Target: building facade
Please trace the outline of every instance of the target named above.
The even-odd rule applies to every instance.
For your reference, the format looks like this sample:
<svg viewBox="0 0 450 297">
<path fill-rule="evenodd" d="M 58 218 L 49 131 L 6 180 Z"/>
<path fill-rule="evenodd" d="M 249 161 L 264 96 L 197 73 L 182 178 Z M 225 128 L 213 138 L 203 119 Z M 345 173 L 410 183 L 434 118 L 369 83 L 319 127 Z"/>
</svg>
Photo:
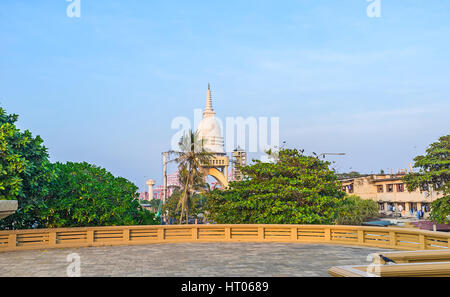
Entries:
<svg viewBox="0 0 450 297">
<path fill-rule="evenodd" d="M 231 154 L 231 179 L 229 178 L 230 180 L 235 181 L 239 181 L 243 179 L 243 175 L 241 171 L 241 167 L 246 166 L 247 160 L 247 155 L 245 151 L 238 146 Z"/>
<path fill-rule="evenodd" d="M 378 203 L 380 212 L 392 211 L 401 212 L 403 216 L 414 216 L 417 210 L 422 210 L 427 214 L 430 210 L 430 203 L 441 197 L 436 191 L 427 189 L 420 189 L 410 192 L 407 190 L 406 185 L 403 181 L 404 173 L 397 174 L 389 174 L 371 175 L 341 180 L 343 191 L 350 195 L 355 195 L 365 199 L 370 199 Z"/>
</svg>

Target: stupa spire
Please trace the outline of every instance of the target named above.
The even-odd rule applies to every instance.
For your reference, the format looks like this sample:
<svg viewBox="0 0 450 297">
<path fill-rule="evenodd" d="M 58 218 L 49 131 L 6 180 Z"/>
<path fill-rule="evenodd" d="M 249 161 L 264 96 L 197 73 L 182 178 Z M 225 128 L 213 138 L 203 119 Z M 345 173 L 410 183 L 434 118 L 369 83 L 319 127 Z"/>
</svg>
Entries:
<svg viewBox="0 0 450 297">
<path fill-rule="evenodd" d="M 212 115 L 213 117 L 215 113 L 212 107 L 212 99 L 211 92 L 210 83 L 208 83 L 208 87 L 206 101 L 206 105 L 204 110 L 203 115 L 204 118 Z"/>
</svg>

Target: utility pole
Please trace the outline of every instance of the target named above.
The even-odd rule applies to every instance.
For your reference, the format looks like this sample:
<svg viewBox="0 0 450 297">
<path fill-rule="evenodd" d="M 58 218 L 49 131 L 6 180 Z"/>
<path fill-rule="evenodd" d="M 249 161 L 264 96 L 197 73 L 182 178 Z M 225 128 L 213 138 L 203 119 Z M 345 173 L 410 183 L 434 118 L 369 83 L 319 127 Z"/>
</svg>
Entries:
<svg viewBox="0 0 450 297">
<path fill-rule="evenodd" d="M 168 152 L 164 152 L 162 153 L 163 157 L 163 204 L 165 204 L 167 199 L 167 158 Z"/>
<path fill-rule="evenodd" d="M 164 152 L 162 153 L 163 157 L 163 188 L 162 203 L 160 204 L 161 206 L 165 204 L 167 200 L 167 157 L 169 153 L 170 152 Z M 167 219 L 166 214 L 161 212 L 161 224 Z"/>
</svg>

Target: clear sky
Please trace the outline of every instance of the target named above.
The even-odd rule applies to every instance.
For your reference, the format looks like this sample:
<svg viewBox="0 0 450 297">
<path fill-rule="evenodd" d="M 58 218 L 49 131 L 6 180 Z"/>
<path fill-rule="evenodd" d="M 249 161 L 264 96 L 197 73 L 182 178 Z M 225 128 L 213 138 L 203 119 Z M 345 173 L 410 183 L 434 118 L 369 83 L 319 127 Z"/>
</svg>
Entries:
<svg viewBox="0 0 450 297">
<path fill-rule="evenodd" d="M 68 18 L 65 10 L 70 3 L 63 0 L 1 0 L 0 5 L 0 104 L 7 112 L 20 114 L 19 127 L 42 136 L 53 161 L 87 161 L 106 168 L 114 174 L 128 178 L 143 188 L 146 177 L 162 181 L 161 152 L 170 148 L 170 141 L 176 130 L 171 129 L 171 121 L 178 116 L 193 118 L 193 108 L 204 108 L 207 83 L 211 82 L 214 107 L 218 117 L 280 117 L 280 138 L 289 147 L 303 148 L 308 152 L 346 152 L 345 156 L 331 157 L 340 173 L 351 170 L 377 173 L 381 169 L 406 168 L 415 156 L 424 152 L 427 145 L 450 132 L 450 0 L 381 0 L 381 18 L 369 18 L 365 10 L 370 3 L 365 0 L 230 0 L 226 1 L 120 0 L 81 0 L 81 18 Z"/>
</svg>

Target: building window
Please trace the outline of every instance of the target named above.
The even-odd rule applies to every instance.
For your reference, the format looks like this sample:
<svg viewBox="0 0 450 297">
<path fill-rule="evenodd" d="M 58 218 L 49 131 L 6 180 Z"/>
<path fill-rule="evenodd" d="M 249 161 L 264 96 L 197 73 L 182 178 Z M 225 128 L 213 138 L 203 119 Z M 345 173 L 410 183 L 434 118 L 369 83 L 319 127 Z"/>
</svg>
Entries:
<svg viewBox="0 0 450 297">
<path fill-rule="evenodd" d="M 346 186 L 342 186 L 342 191 L 345 192 L 346 192 Z"/>
<path fill-rule="evenodd" d="M 381 211 L 384 210 L 384 203 L 378 203 L 379 207 L 380 212 Z"/>
<path fill-rule="evenodd" d="M 397 184 L 397 192 L 404 192 L 404 185 L 402 182 L 401 184 Z"/>
<path fill-rule="evenodd" d="M 386 191 L 389 192 L 394 192 L 394 185 L 393 184 L 389 184 L 387 185 L 386 186 Z"/>
<path fill-rule="evenodd" d="M 383 193 L 384 192 L 384 188 L 383 185 L 377 185 L 377 192 L 379 193 Z"/>
</svg>

